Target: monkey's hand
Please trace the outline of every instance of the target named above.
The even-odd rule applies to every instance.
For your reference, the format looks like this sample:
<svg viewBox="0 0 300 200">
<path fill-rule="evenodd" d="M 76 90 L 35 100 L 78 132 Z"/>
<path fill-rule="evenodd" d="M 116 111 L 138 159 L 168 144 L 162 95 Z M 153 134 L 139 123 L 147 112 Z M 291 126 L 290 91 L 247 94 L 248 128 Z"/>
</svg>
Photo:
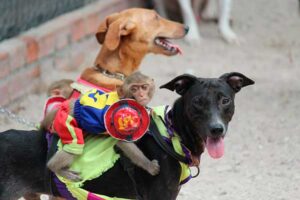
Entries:
<svg viewBox="0 0 300 200">
<path fill-rule="evenodd" d="M 72 170 L 66 169 L 62 169 L 58 172 L 57 173 L 57 174 L 65 178 L 75 182 L 81 181 L 83 179 L 80 177 L 80 173 Z"/>
<path fill-rule="evenodd" d="M 64 150 L 60 150 L 56 152 L 52 158 L 48 161 L 47 166 L 51 171 L 67 179 L 74 181 L 80 181 L 81 179 L 80 175 L 79 177 L 79 172 L 74 172 L 76 171 L 69 170 L 69 167 L 73 161 L 76 155 L 73 154 L 65 151 Z"/>
<path fill-rule="evenodd" d="M 153 160 L 150 162 L 149 163 L 147 167 L 147 171 L 153 176 L 157 175 L 160 171 L 160 166 L 157 160 L 153 159 L 155 160 Z"/>
</svg>

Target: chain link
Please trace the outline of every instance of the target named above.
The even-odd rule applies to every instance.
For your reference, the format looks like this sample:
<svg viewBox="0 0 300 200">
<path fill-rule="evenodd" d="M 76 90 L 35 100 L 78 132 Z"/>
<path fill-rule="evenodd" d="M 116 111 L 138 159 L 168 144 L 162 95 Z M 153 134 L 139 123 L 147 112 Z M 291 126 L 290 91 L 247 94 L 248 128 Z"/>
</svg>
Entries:
<svg viewBox="0 0 300 200">
<path fill-rule="evenodd" d="M 98 0 L 34 0 L 0 0 L 0 23 L 1 27 L 0 34 L 0 41 L 9 38 L 13 37 L 33 27 L 35 27 L 55 17 L 74 10 L 89 4 Z"/>
<path fill-rule="evenodd" d="M 36 128 L 38 124 L 33 122 L 31 122 L 22 117 L 18 116 L 9 110 L 1 106 L 0 107 L 0 114 L 2 114 L 9 118 L 10 119 L 14 121 L 19 123 L 20 124 L 24 125 L 30 128 Z"/>
</svg>

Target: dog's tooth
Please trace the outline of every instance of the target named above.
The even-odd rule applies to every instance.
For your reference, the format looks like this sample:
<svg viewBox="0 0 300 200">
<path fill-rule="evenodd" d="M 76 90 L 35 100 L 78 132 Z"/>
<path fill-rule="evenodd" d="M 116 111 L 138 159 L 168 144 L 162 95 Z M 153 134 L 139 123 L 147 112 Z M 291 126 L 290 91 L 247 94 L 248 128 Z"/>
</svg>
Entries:
<svg viewBox="0 0 300 200">
<path fill-rule="evenodd" d="M 158 38 L 156 38 L 155 41 L 156 44 L 159 45 L 161 44 L 161 40 Z"/>
</svg>

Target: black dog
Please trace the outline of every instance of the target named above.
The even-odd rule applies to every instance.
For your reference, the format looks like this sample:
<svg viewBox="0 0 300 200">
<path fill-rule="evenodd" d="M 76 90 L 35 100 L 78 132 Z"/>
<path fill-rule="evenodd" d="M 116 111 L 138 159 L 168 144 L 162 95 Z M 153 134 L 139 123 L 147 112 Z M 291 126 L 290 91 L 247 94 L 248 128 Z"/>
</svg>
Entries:
<svg viewBox="0 0 300 200">
<path fill-rule="evenodd" d="M 180 137 L 182 142 L 191 152 L 194 164 L 197 163 L 206 146 L 209 154 L 214 158 L 220 158 L 223 154 L 224 146 L 223 139 L 227 130 L 227 126 L 233 115 L 234 111 L 234 95 L 242 88 L 255 82 L 240 73 L 235 72 L 222 75 L 220 78 L 213 78 L 209 79 L 201 78 L 197 78 L 191 75 L 181 75 L 161 87 L 174 91 L 181 95 L 175 102 L 171 110 L 167 111 L 165 117 Z M 160 164 L 161 168 L 160 174 L 156 176 L 151 176 L 141 169 L 130 164 L 127 159 L 123 157 L 109 170 L 100 177 L 85 183 L 84 188 L 92 192 L 112 196 L 127 198 L 145 199 L 156 200 L 160 199 L 165 200 L 176 199 L 180 188 L 179 183 L 181 168 L 178 160 L 161 148 L 160 148 L 153 136 L 153 125 L 150 130 L 150 134 L 146 134 L 142 139 L 137 142 L 139 146 L 148 158 L 158 160 Z M 0 199 L 15 199 L 29 192 L 51 193 L 47 186 L 49 181 L 45 177 L 47 149 L 45 134 L 38 131 L 24 131 L 10 130 L 0 134 Z M 56 191 L 53 187 L 54 194 L 58 195 Z"/>
</svg>

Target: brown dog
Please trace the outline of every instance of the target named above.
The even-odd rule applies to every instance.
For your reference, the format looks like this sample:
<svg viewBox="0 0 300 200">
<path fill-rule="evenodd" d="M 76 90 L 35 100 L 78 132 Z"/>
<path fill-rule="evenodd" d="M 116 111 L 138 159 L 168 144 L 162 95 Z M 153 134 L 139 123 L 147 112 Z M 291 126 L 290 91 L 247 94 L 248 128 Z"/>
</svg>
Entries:
<svg viewBox="0 0 300 200">
<path fill-rule="evenodd" d="M 110 90 L 115 90 L 117 86 L 122 84 L 124 78 L 138 69 L 142 60 L 147 53 L 163 54 L 164 55 L 171 56 L 180 53 L 180 50 L 178 46 L 171 43 L 166 39 L 178 39 L 184 37 L 188 31 L 188 28 L 182 24 L 165 19 L 159 16 L 155 11 L 141 8 L 132 8 L 109 16 L 101 23 L 96 34 L 96 38 L 102 47 L 95 61 L 94 67 L 87 68 L 81 75 L 81 79 L 85 80 L 94 85 L 106 88 Z"/>
</svg>

